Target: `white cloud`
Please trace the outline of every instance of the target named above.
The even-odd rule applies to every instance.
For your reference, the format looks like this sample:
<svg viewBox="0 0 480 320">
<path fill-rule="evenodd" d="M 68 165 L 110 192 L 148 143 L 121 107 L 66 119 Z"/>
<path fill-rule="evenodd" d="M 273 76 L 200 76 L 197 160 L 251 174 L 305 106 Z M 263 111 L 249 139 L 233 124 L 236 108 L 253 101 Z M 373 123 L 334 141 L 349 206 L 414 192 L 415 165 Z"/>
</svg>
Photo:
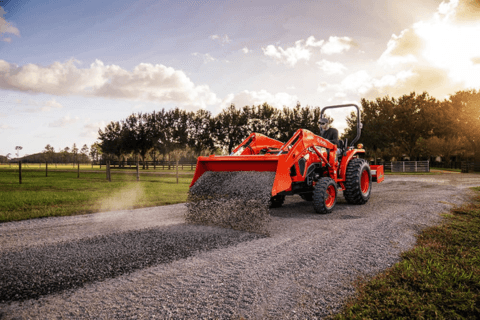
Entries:
<svg viewBox="0 0 480 320">
<path fill-rule="evenodd" d="M 295 95 L 291 95 L 287 93 L 281 92 L 274 94 L 268 92 L 263 89 L 259 91 L 251 91 L 245 90 L 239 93 L 235 94 L 230 94 L 222 101 L 221 108 L 227 107 L 233 103 L 235 106 L 240 107 L 256 105 L 262 104 L 266 102 L 270 105 L 275 107 L 292 106 L 296 105 L 297 101 L 300 99 Z"/>
<path fill-rule="evenodd" d="M 344 66 L 344 65 L 338 62 L 331 62 L 324 59 L 320 61 L 316 62 L 320 69 L 324 71 L 325 73 L 329 75 L 338 74 L 343 74 L 343 71 L 348 69 Z"/>
<path fill-rule="evenodd" d="M 406 29 L 401 32 L 399 36 L 393 34 L 391 38 L 387 44 L 387 48 L 381 56 L 378 61 L 382 66 L 391 67 L 400 64 L 413 63 L 418 61 L 416 57 L 421 51 L 423 46 L 422 39 L 417 35 L 413 29 Z"/>
<path fill-rule="evenodd" d="M 327 42 L 324 40 L 316 40 L 314 36 L 309 36 L 306 41 L 302 39 L 295 42 L 295 46 L 289 47 L 285 49 L 279 46 L 269 45 L 265 48 L 262 49 L 265 55 L 274 59 L 278 62 L 293 66 L 301 60 L 309 61 L 313 53 L 312 48 L 320 48 L 321 53 L 327 54 L 329 55 L 337 53 L 341 53 L 349 50 L 352 46 L 356 45 L 352 38 L 348 37 L 339 37 L 331 36 Z M 334 72 L 338 72 L 338 68 L 337 70 Z"/>
<path fill-rule="evenodd" d="M 52 108 L 59 109 L 63 108 L 63 105 L 62 105 L 53 98 L 53 99 L 50 100 L 43 103 L 43 106 L 38 109 L 42 112 L 48 112 L 52 110 Z M 35 109 L 33 110 L 38 110 L 36 109 Z"/>
<path fill-rule="evenodd" d="M 116 65 L 104 65 L 102 61 L 98 60 L 91 64 L 89 68 L 77 68 L 76 63 L 73 59 L 64 63 L 56 62 L 49 66 L 45 67 L 34 64 L 29 64 L 19 67 L 0 59 L 0 88 L 12 90 L 59 95 L 80 95 L 86 97 L 100 97 L 118 99 L 127 99 L 149 101 L 164 103 L 172 102 L 180 104 L 186 107 L 205 107 L 216 103 L 220 101 L 207 85 L 195 85 L 183 71 L 157 64 L 140 63 L 132 71 L 128 71 Z"/>
<path fill-rule="evenodd" d="M 8 125 L 4 124 L 1 124 L 0 126 L 0 130 L 2 130 L 11 129 L 12 127 Z"/>
<path fill-rule="evenodd" d="M 352 91 L 361 94 L 365 94 L 373 85 L 373 80 L 366 70 L 362 70 L 355 73 L 349 75 L 342 80 L 338 88 L 341 92 L 348 91 Z"/>
<path fill-rule="evenodd" d="M 269 45 L 265 48 L 262 49 L 265 55 L 271 57 L 279 63 L 283 63 L 293 67 L 301 60 L 308 61 L 312 54 L 311 50 L 307 49 L 304 43 L 304 40 L 300 40 L 295 42 L 295 46 L 284 49 L 280 46 L 276 47 L 273 45 Z"/>
<path fill-rule="evenodd" d="M 477 22 L 480 18 L 480 2 L 477 0 L 452 0 L 448 3 L 442 2 L 439 6 L 438 11 L 435 17 L 441 19 L 450 20 L 459 23 L 464 23 Z"/>
<path fill-rule="evenodd" d="M 45 106 L 49 107 L 58 108 L 63 108 L 63 105 L 62 105 L 53 98 L 52 99 L 46 102 L 45 101 Z"/>
<path fill-rule="evenodd" d="M 348 37 L 342 37 L 330 36 L 328 41 L 321 47 L 321 52 L 328 55 L 334 54 L 338 54 L 349 50 L 351 47 L 355 45 L 355 44 L 352 38 Z"/>
<path fill-rule="evenodd" d="M 59 109 L 63 108 L 63 105 L 56 101 L 55 98 L 50 99 L 52 100 L 40 102 L 29 98 L 28 102 L 24 103 L 23 100 L 19 99 L 15 99 L 15 103 L 19 106 L 23 107 L 28 106 L 33 108 L 28 108 L 23 110 L 26 112 L 32 113 L 43 112 L 48 112 L 52 110 L 53 109 Z"/>
<path fill-rule="evenodd" d="M 192 54 L 193 56 L 200 57 L 203 59 L 204 64 L 206 64 L 210 62 L 219 61 L 216 58 L 212 57 L 209 53 L 203 54 L 196 52 Z"/>
<path fill-rule="evenodd" d="M 63 117 L 62 118 L 52 122 L 49 125 L 49 127 L 65 127 L 68 125 L 70 125 L 75 123 L 80 120 L 78 119 L 80 118 L 76 117 L 73 118 L 68 115 Z"/>
<path fill-rule="evenodd" d="M 17 35 L 15 36 L 20 36 L 20 31 L 10 23 L 5 20 L 3 16 L 6 13 L 2 7 L 0 7 L 0 35 L 7 34 L 7 33 Z M 12 38 L 4 38 L 3 41 L 10 42 Z"/>
<path fill-rule="evenodd" d="M 403 92 L 406 83 L 411 82 L 419 76 L 410 70 L 401 71 L 395 74 L 391 74 L 385 75 L 379 78 L 372 77 L 366 70 L 360 70 L 345 77 L 340 83 L 329 85 L 324 82 L 320 84 L 317 90 L 319 92 L 323 92 L 327 90 L 335 91 L 334 96 L 338 98 L 345 98 L 348 94 L 352 94 L 357 97 L 372 99 L 385 94 L 394 95 L 400 95 L 409 92 Z M 416 89 L 413 87 L 412 91 Z"/>
<path fill-rule="evenodd" d="M 250 50 L 246 47 L 244 47 L 243 49 L 242 47 L 242 52 L 245 54 L 247 54 L 252 51 Z"/>
<path fill-rule="evenodd" d="M 329 87 L 329 85 L 325 82 L 321 82 L 317 88 L 317 92 L 321 93 L 326 91 Z"/>
<path fill-rule="evenodd" d="M 0 39 L 0 41 L 2 41 L 10 43 L 12 40 L 11 38 L 7 37 L 8 38 L 4 38 Z"/>
<path fill-rule="evenodd" d="M 231 39 L 227 36 L 229 35 L 224 34 L 223 36 L 220 36 L 216 34 L 208 37 L 212 40 L 219 40 L 222 45 L 227 44 L 231 42 Z"/>
<path fill-rule="evenodd" d="M 315 41 L 315 37 L 314 36 L 310 36 L 306 41 L 306 46 L 317 47 L 321 47 L 324 43 L 325 41 L 323 40 Z"/>
<path fill-rule="evenodd" d="M 97 138 L 99 129 L 103 129 L 107 126 L 107 122 L 105 121 L 98 121 L 100 122 L 89 123 L 85 124 L 82 131 L 80 135 L 82 137 L 93 138 Z"/>
<path fill-rule="evenodd" d="M 378 60 L 379 64 L 387 69 L 389 73 L 401 70 L 410 70 L 414 76 L 404 83 L 404 90 L 413 87 L 413 83 L 417 84 L 416 91 L 425 90 L 431 94 L 442 97 L 452 93 L 460 88 L 470 88 L 480 87 L 480 66 L 478 57 L 480 50 L 480 2 L 471 0 L 452 0 L 448 2 L 442 2 L 431 19 L 417 22 L 409 28 L 402 31 L 399 36 L 393 35 L 388 43 L 385 51 Z"/>
</svg>

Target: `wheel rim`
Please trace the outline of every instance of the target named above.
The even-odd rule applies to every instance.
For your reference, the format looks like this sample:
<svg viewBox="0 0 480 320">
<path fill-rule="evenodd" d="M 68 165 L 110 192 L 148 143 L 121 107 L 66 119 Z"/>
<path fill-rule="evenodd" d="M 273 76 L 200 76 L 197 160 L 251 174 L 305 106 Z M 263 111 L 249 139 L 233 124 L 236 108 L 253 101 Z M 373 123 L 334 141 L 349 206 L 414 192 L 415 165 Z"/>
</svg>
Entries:
<svg viewBox="0 0 480 320">
<path fill-rule="evenodd" d="M 331 185 L 327 188 L 326 193 L 326 197 L 325 204 L 327 208 L 331 208 L 333 205 L 335 201 L 335 187 L 332 185 Z"/>
<path fill-rule="evenodd" d="M 369 174 L 368 174 L 367 170 L 365 170 L 362 172 L 361 179 L 361 190 L 364 194 L 368 192 L 370 184 Z"/>
</svg>

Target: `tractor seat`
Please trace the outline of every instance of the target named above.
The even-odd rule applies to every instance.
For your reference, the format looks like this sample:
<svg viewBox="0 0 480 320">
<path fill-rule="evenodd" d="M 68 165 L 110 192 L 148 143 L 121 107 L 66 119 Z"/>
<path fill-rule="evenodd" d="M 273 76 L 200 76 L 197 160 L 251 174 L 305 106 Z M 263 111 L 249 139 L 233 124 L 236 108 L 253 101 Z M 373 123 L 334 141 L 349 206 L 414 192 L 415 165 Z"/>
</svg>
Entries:
<svg viewBox="0 0 480 320">
<path fill-rule="evenodd" d="M 337 154 L 339 154 L 343 153 L 345 147 L 344 142 L 344 141 L 339 139 L 337 145 L 338 149 L 337 150 Z"/>
</svg>

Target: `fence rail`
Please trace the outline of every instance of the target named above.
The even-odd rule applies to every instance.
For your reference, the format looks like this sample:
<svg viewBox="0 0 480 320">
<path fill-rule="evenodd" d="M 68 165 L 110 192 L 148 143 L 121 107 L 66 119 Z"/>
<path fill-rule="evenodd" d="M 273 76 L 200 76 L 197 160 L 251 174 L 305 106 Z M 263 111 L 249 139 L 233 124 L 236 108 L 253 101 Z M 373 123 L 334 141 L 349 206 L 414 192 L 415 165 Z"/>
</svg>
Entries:
<svg viewBox="0 0 480 320">
<path fill-rule="evenodd" d="M 430 172 L 430 165 L 429 161 L 395 161 L 393 162 L 381 162 L 376 164 L 381 165 L 385 166 L 384 167 L 384 171 L 389 172 Z"/>
<path fill-rule="evenodd" d="M 430 170 L 429 161 L 399 161 L 397 162 L 392 162 L 391 171 L 392 172 L 429 172 Z"/>
<path fill-rule="evenodd" d="M 169 169 L 174 169 L 176 165 L 176 161 L 161 160 L 156 161 L 145 161 L 145 167 L 148 168 L 152 167 L 156 168 Z M 136 168 L 136 161 L 128 161 L 130 160 L 122 161 L 115 161 L 111 160 L 109 165 L 113 168 Z M 189 168 L 193 171 L 196 167 L 196 161 L 190 161 L 187 160 L 183 161 L 179 161 L 179 168 L 183 169 L 185 168 Z M 100 166 L 106 165 L 106 161 L 100 161 L 98 162 L 93 162 L 94 165 L 102 165 Z M 139 160 L 139 166 L 143 168 L 143 162 Z"/>
</svg>

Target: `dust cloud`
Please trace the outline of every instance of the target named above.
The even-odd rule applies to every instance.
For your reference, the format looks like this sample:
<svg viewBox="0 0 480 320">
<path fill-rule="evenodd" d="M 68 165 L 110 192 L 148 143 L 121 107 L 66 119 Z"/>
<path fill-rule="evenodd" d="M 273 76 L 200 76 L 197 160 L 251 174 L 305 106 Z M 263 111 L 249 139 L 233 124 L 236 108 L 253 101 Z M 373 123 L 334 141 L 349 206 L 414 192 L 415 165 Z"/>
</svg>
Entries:
<svg viewBox="0 0 480 320">
<path fill-rule="evenodd" d="M 109 211 L 126 210 L 135 208 L 140 199 L 144 196 L 144 188 L 138 183 L 130 187 L 125 188 L 105 199 L 102 199 L 95 204 L 99 211 Z"/>
</svg>

